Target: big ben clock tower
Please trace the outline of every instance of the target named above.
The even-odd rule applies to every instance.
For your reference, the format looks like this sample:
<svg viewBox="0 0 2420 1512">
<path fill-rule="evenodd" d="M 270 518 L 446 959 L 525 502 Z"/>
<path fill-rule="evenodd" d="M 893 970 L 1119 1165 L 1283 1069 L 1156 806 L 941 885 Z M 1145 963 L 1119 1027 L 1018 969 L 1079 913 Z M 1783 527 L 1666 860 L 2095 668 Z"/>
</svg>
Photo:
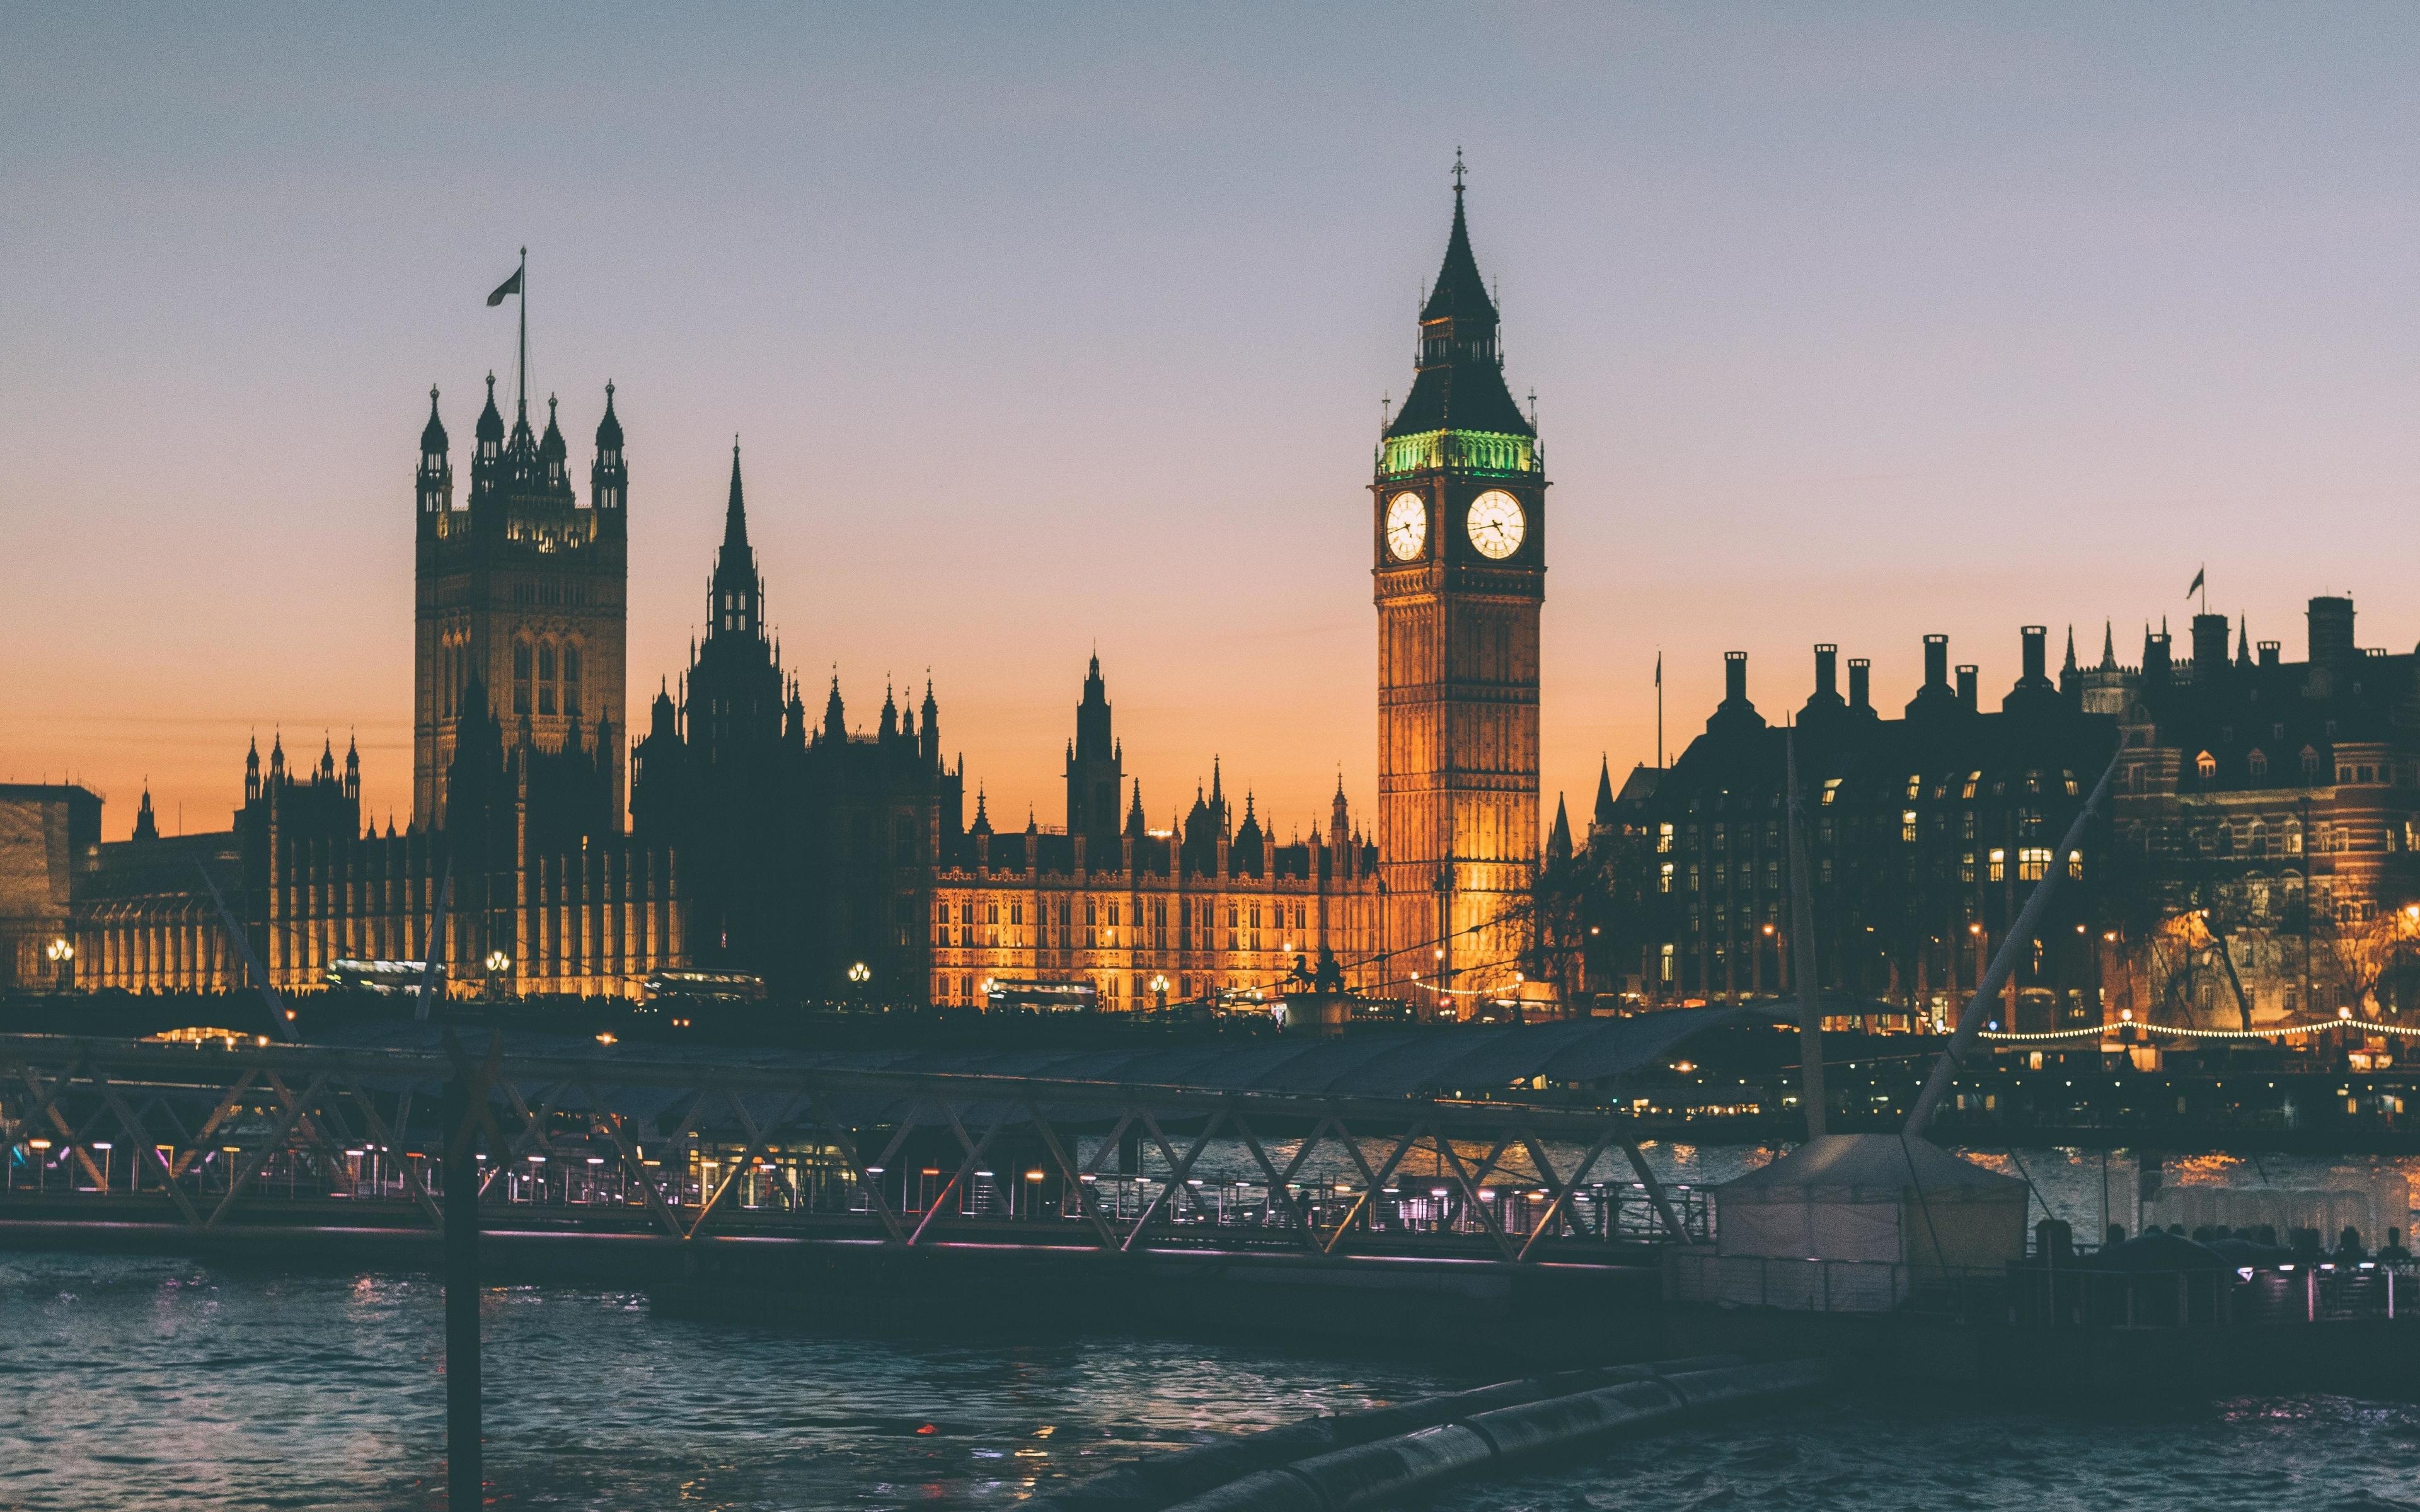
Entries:
<svg viewBox="0 0 2420 1512">
<path fill-rule="evenodd" d="M 1421 1011 L 1468 1015 L 1480 999 L 1515 987 L 1530 935 L 1528 910 L 1537 857 L 1539 813 L 1540 623 L 1544 574 L 1544 477 L 1534 427 L 1512 399 L 1502 376 L 1497 314 L 1476 265 L 1466 226 L 1462 164 L 1457 157 L 1451 232 L 1439 276 L 1420 313 L 1416 381 L 1381 439 L 1372 492 L 1374 594 L 1379 626 L 1379 841 L 1389 978 L 1419 977 L 1409 992 Z"/>
</svg>

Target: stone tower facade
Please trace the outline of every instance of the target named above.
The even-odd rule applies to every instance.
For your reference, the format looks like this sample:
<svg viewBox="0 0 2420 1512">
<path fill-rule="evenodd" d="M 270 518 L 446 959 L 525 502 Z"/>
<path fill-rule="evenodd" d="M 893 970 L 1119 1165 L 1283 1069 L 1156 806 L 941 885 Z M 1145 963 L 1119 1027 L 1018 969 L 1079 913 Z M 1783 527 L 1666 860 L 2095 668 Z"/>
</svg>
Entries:
<svg viewBox="0 0 2420 1512">
<path fill-rule="evenodd" d="M 1427 1011 L 1467 1015 L 1481 997 L 1512 991 L 1526 964 L 1539 829 L 1540 620 L 1544 594 L 1546 484 L 1533 423 L 1513 401 L 1502 375 L 1497 313 L 1470 250 L 1458 162 L 1452 226 L 1442 270 L 1420 313 L 1416 382 L 1381 439 L 1372 487 L 1374 594 L 1379 620 L 1379 848 L 1390 981 Z"/>
<path fill-rule="evenodd" d="M 465 720 L 491 714 L 508 746 L 524 735 L 540 754 L 587 754 L 603 775 L 611 824 L 619 831 L 624 806 L 628 466 L 611 383 L 597 436 L 588 499 L 576 497 L 551 397 L 544 437 L 533 435 L 523 395 L 508 437 L 498 410 L 490 374 L 486 406 L 477 422 L 469 498 L 458 503 L 435 388 L 416 469 L 414 753 L 413 816 L 419 829 L 442 826 L 449 770 Z"/>
</svg>

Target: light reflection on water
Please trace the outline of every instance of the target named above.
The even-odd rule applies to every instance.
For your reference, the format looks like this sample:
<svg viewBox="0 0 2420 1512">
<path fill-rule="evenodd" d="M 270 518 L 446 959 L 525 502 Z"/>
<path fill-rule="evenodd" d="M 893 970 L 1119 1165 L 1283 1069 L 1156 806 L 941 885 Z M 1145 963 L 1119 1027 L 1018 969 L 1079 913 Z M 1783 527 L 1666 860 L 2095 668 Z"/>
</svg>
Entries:
<svg viewBox="0 0 2420 1512">
<path fill-rule="evenodd" d="M 958 1340 L 844 1317 L 845 1334 L 691 1320 L 658 1314 L 636 1293 L 519 1286 L 490 1291 L 486 1301 L 489 1473 L 503 1506 L 749 1508 L 1009 1505 L 1043 1483 L 1207 1438 L 1467 1383 L 1467 1376 L 1411 1364 L 1287 1354 L 1284 1350 L 1022 1330 L 1022 1337 Z M 0 1266 L 0 1508 L 150 1506 L 432 1508 L 442 1504 L 442 1293 L 430 1277 L 266 1274 L 164 1258 L 15 1254 Z"/>
<path fill-rule="evenodd" d="M 762 1509 L 1007 1505 L 1057 1480 L 1190 1442 L 1500 1377 L 1468 1362 L 1342 1358 L 1273 1347 L 1078 1334 L 1030 1319 L 988 1339 L 939 1335 L 904 1304 L 838 1304 L 829 1331 L 660 1315 L 637 1292 L 516 1286 L 488 1293 L 489 1473 L 501 1506 Z M 309 1507 L 428 1509 L 442 1504 L 442 1369 L 441 1290 L 418 1275 L 271 1273 L 163 1258 L 17 1254 L 0 1263 L 0 1508 Z M 1452 1511 L 1790 1504 L 1794 1507 L 2420 1507 L 2420 1419 L 2412 1408 L 2288 1397 L 2231 1403 L 2153 1420 L 2041 1413 L 1997 1398 L 1971 1416 L 1934 1403 L 1813 1407 L 1767 1423 L 1664 1436 L 1585 1468 L 1453 1493 Z M 1974 1151 L 2031 1178 L 2049 1204 L 2088 1233 L 2100 1211 L 2102 1162 L 2096 1150 Z M 2322 1186 L 2330 1174 L 2411 1162 L 2269 1157 L 2195 1165 L 2195 1178 Z M 1671 1144 L 1646 1151 L 1666 1178 L 1711 1184 L 1771 1158 L 1773 1150 Z M 2130 1221 L 2134 1160 L 2120 1150 L 2106 1163 L 2118 1221 Z"/>
</svg>

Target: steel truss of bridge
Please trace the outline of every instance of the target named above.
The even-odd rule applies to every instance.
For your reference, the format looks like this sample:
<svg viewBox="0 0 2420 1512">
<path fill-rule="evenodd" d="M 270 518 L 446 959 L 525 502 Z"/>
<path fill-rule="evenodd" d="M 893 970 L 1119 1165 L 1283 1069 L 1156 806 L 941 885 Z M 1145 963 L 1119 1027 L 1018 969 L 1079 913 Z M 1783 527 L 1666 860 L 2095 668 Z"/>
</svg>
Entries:
<svg viewBox="0 0 2420 1512">
<path fill-rule="evenodd" d="M 1620 1114 L 1441 1097 L 1204 1088 L 992 1072 L 846 1068 L 638 1053 L 638 1046 L 516 1053 L 475 1033 L 468 1049 L 209 1042 L 198 1044 L 0 1035 L 0 1138 L 8 1149 L 0 1223 L 23 1235 L 41 1228 L 141 1230 L 167 1240 L 368 1228 L 434 1242 L 442 1229 L 444 1103 L 449 1085 L 484 1139 L 476 1165 L 484 1226 L 690 1247 L 706 1239 L 885 1245 L 902 1251 L 972 1244 L 1096 1253 L 1263 1252 L 1319 1263 L 1430 1258 L 1500 1267 L 1638 1264 L 1648 1245 L 1706 1237 L 1704 1194 L 1659 1182 Z"/>
</svg>

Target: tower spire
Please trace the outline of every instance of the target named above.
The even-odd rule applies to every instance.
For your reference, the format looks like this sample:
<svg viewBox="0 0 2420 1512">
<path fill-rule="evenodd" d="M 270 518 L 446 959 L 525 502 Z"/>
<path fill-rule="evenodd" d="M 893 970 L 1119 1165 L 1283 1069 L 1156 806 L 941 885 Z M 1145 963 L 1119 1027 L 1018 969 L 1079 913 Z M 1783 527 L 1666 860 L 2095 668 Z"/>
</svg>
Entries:
<svg viewBox="0 0 2420 1512">
<path fill-rule="evenodd" d="M 739 439 L 734 434 L 733 458 L 726 510 L 726 524 L 722 548 L 725 553 L 745 552 L 749 549 L 743 496 Z"/>
<path fill-rule="evenodd" d="M 1503 379 L 1498 341 L 1498 313 L 1472 251 L 1466 210 L 1466 170 L 1458 152 L 1454 171 L 1454 204 L 1448 246 L 1437 276 L 1419 312 L 1419 343 L 1415 383 L 1384 433 L 1388 439 L 1449 430 L 1527 438 L 1535 435 L 1533 424 L 1512 395 Z"/>
</svg>

